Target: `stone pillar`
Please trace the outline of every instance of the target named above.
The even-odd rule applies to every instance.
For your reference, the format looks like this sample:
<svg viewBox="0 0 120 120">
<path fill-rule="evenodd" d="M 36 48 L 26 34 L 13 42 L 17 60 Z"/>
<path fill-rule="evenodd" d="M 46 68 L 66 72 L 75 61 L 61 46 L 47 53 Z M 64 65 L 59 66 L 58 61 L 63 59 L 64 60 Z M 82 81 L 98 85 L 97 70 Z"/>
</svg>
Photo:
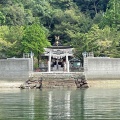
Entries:
<svg viewBox="0 0 120 120">
<path fill-rule="evenodd" d="M 34 65 L 33 60 L 34 54 L 32 52 L 32 50 L 30 54 L 31 62 L 31 66 L 32 72 L 34 68 L 33 67 Z"/>
<path fill-rule="evenodd" d="M 67 68 L 67 72 L 69 72 L 69 62 L 68 60 Z"/>
<path fill-rule="evenodd" d="M 48 66 L 48 72 L 51 72 L 51 50 L 49 53 L 49 57 Z"/>
<path fill-rule="evenodd" d="M 69 64 L 68 57 L 68 53 L 66 53 L 66 71 L 69 72 Z"/>
<path fill-rule="evenodd" d="M 89 66 L 87 66 L 88 60 L 88 58 L 86 57 L 84 57 L 84 64 L 83 65 L 84 71 L 87 71 L 87 67 Z"/>
</svg>

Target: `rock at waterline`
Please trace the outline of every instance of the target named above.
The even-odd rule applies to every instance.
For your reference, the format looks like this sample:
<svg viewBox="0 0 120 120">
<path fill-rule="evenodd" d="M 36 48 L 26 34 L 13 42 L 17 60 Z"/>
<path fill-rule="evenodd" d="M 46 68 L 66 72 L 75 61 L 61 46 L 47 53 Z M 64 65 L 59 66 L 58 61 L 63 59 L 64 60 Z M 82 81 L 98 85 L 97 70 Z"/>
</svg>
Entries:
<svg viewBox="0 0 120 120">
<path fill-rule="evenodd" d="M 42 87 L 42 82 L 43 78 L 38 78 L 38 80 L 34 80 L 31 78 L 29 78 L 25 83 L 20 85 L 20 88 L 23 89 L 28 89 L 26 88 L 35 89 L 33 88 L 37 89 L 41 89 Z"/>
<path fill-rule="evenodd" d="M 84 75 L 81 76 L 77 77 L 79 78 L 75 78 L 76 80 L 75 79 L 75 83 L 77 87 L 78 88 L 88 88 L 89 87 Z"/>
</svg>

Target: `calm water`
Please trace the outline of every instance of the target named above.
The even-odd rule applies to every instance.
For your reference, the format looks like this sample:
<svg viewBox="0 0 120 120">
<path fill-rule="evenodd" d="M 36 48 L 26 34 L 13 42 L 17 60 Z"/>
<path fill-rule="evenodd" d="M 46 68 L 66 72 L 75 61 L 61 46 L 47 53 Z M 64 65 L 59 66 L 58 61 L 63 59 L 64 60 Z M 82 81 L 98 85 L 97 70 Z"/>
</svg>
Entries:
<svg viewBox="0 0 120 120">
<path fill-rule="evenodd" d="M 120 118 L 120 89 L 116 88 L 108 89 L 94 88 L 90 88 L 86 90 L 82 90 L 78 89 L 77 90 L 65 89 L 55 89 L 41 90 L 43 91 L 37 90 L 29 90 L 9 89 L 4 89 L 0 90 L 0 120 L 119 120 Z"/>
</svg>

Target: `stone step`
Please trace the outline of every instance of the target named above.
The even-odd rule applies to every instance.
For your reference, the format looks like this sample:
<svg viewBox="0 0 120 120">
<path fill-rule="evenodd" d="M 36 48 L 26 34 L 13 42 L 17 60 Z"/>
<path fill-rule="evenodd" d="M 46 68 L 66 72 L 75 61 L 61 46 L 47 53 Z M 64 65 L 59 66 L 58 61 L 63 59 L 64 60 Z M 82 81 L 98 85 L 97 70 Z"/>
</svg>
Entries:
<svg viewBox="0 0 120 120">
<path fill-rule="evenodd" d="M 45 72 L 47 73 L 43 72 L 45 73 L 39 72 L 34 72 L 33 74 L 33 78 L 37 78 L 41 77 L 46 80 L 55 79 L 59 80 L 57 79 L 61 80 L 62 79 L 66 80 L 70 80 L 74 78 L 75 77 L 77 77 L 84 74 L 84 72 L 77 72 L 69 73 L 65 72 L 59 73 L 61 72 L 57 73 L 58 72 L 49 73 Z"/>
<path fill-rule="evenodd" d="M 33 78 L 34 80 L 38 80 L 40 77 L 43 78 L 42 83 L 43 87 L 46 88 L 63 87 L 62 88 L 64 87 L 67 88 L 76 88 L 75 79 L 73 78 L 77 78 L 79 76 L 84 75 L 84 72 L 69 72 L 71 73 L 65 72 L 49 72 L 51 73 L 45 72 L 34 72 L 33 74 Z"/>
<path fill-rule="evenodd" d="M 43 81 L 43 88 L 54 88 L 58 87 L 63 88 L 76 88 L 76 86 L 74 80 L 69 80 L 61 81 L 57 80 L 59 81 L 55 80 L 50 80 L 52 81 L 46 80 L 48 81 Z"/>
</svg>

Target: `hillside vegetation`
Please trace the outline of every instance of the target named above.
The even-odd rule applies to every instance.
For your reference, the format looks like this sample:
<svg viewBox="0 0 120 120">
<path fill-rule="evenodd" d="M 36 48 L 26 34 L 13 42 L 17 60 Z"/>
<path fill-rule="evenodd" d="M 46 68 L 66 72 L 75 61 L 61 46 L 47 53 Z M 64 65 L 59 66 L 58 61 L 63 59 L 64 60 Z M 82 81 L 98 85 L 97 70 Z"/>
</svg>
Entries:
<svg viewBox="0 0 120 120">
<path fill-rule="evenodd" d="M 43 53 L 43 48 L 49 46 L 55 42 L 55 36 L 59 36 L 60 40 L 63 45 L 72 45 L 75 49 L 74 53 L 77 58 L 82 58 L 82 52 L 94 52 L 95 56 L 103 56 L 116 57 L 120 57 L 120 4 L 120 0 L 0 0 L 0 58 L 17 56 L 15 57 L 22 57 L 23 52 L 28 52 L 33 51 L 36 56 Z"/>
</svg>

